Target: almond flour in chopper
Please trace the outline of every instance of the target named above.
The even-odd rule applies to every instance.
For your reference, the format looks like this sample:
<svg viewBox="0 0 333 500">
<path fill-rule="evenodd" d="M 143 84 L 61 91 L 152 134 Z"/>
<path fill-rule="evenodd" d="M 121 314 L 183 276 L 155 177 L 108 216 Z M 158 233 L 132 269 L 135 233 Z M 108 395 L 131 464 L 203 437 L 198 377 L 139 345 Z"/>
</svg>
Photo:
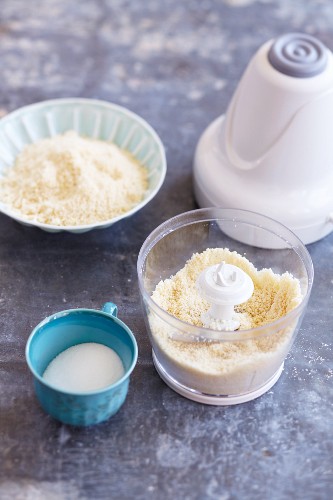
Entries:
<svg viewBox="0 0 333 500">
<path fill-rule="evenodd" d="M 190 376 L 193 387 L 206 394 L 239 394 L 253 390 L 258 384 L 258 380 L 265 382 L 275 365 L 277 369 L 288 351 L 293 330 L 292 325 L 272 335 L 266 335 L 257 339 L 238 340 L 236 334 L 235 341 L 219 341 L 217 335 L 215 340 L 196 342 L 189 342 L 186 336 L 182 342 L 180 334 L 175 337 L 171 328 L 154 315 L 151 319 L 152 333 L 160 351 L 169 366 L 171 363 L 178 373 L 182 370 Z M 194 255 L 176 275 L 159 283 L 152 295 L 152 299 L 164 310 L 180 320 L 203 328 L 203 317 L 208 311 L 211 305 L 201 294 L 197 282 L 200 275 L 205 269 L 223 262 L 236 266 L 250 277 L 254 286 L 253 294 L 249 300 L 235 307 L 234 320 L 238 321 L 240 330 L 247 330 L 266 325 L 283 317 L 301 302 L 302 296 L 299 281 L 289 273 L 276 274 L 270 269 L 263 269 L 259 271 L 244 257 L 227 249 L 214 248 Z"/>
</svg>

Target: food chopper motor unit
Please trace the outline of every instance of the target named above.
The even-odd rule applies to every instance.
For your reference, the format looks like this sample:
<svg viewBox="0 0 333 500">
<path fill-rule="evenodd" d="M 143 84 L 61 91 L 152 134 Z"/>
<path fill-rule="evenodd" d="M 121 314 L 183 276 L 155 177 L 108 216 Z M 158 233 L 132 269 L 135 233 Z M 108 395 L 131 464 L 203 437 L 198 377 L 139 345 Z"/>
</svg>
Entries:
<svg viewBox="0 0 333 500">
<path fill-rule="evenodd" d="M 198 143 L 194 160 L 194 187 L 197 200 L 200 206 L 236 207 L 264 214 L 282 222 L 300 237 L 305 244 L 318 240 L 333 231 L 333 53 L 314 37 L 299 33 L 291 33 L 265 43 L 252 58 L 238 86 L 225 115 L 220 116 L 204 132 Z"/>
</svg>

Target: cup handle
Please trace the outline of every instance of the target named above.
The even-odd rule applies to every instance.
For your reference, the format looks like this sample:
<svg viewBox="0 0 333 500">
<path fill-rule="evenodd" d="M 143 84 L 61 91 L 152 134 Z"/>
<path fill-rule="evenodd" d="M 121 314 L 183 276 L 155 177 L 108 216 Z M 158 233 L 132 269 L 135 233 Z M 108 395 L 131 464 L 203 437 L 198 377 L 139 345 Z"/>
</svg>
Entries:
<svg viewBox="0 0 333 500">
<path fill-rule="evenodd" d="M 104 304 L 102 308 L 102 311 L 115 317 L 117 317 L 118 310 L 117 305 L 112 302 L 108 302 Z"/>
</svg>

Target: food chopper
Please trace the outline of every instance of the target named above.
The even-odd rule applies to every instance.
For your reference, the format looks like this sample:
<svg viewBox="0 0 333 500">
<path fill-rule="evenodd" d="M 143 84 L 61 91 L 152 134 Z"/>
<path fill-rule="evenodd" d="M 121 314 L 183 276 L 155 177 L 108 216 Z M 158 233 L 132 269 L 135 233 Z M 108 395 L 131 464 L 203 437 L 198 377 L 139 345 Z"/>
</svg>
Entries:
<svg viewBox="0 0 333 500">
<path fill-rule="evenodd" d="M 194 161 L 194 186 L 196 198 L 200 207 L 235 207 L 262 213 L 279 221 L 288 227 L 307 244 L 323 238 L 333 230 L 333 141 L 331 136 L 333 128 L 333 54 L 325 45 L 312 36 L 300 33 L 290 33 L 265 43 L 252 58 L 235 92 L 225 115 L 219 117 L 204 131 L 197 145 Z"/>
<path fill-rule="evenodd" d="M 292 345 L 300 325 L 310 295 L 313 279 L 313 268 L 310 255 L 302 242 L 285 226 L 265 216 L 244 210 L 216 208 L 212 207 L 183 213 L 163 223 L 150 234 L 143 244 L 138 257 L 138 278 L 146 325 L 152 347 L 154 364 L 161 378 L 174 390 L 188 399 L 211 405 L 231 405 L 249 401 L 267 392 L 276 382 L 282 373 L 284 360 Z M 212 248 L 227 248 L 247 258 L 258 269 L 271 268 L 274 273 L 289 273 L 299 281 L 302 299 L 300 303 L 290 312 L 276 320 L 251 329 L 236 330 L 237 325 L 229 325 L 226 329 L 224 321 L 220 329 L 214 329 L 209 325 L 197 326 L 181 320 L 170 314 L 153 300 L 152 294 L 161 280 L 167 280 L 178 272 L 193 255 Z M 232 306 L 250 296 L 252 292 L 252 284 L 235 269 L 221 269 L 219 265 L 216 269 L 205 268 L 203 277 L 198 278 L 198 285 L 209 298 L 210 303 L 218 302 L 223 320 L 228 320 L 224 306 Z M 208 350 L 219 349 L 225 345 L 225 354 L 218 361 L 220 369 L 216 370 L 216 355 L 212 354 L 212 366 L 207 365 L 202 356 Z M 215 272 L 222 273 L 222 279 L 229 289 L 222 303 L 220 293 L 216 293 L 219 280 Z M 258 247 L 247 244 L 254 231 Z M 261 242 L 266 242 L 269 236 L 272 248 L 266 248 Z M 257 349 L 256 345 L 264 345 L 264 349 Z M 213 317 L 218 317 L 215 310 Z"/>
</svg>

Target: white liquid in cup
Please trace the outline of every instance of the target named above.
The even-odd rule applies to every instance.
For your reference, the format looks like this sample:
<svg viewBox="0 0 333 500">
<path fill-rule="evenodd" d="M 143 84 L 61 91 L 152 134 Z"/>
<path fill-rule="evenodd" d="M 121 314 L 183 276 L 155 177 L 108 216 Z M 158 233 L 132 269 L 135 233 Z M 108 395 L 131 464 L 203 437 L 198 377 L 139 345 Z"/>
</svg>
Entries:
<svg viewBox="0 0 333 500">
<path fill-rule="evenodd" d="M 119 380 L 125 373 L 123 364 L 119 356 L 113 349 L 101 344 L 90 342 L 92 343 L 84 343 L 73 346 L 60 353 L 48 365 L 43 375 L 45 381 L 61 390 L 72 392 L 89 392 L 105 388 Z"/>
</svg>

